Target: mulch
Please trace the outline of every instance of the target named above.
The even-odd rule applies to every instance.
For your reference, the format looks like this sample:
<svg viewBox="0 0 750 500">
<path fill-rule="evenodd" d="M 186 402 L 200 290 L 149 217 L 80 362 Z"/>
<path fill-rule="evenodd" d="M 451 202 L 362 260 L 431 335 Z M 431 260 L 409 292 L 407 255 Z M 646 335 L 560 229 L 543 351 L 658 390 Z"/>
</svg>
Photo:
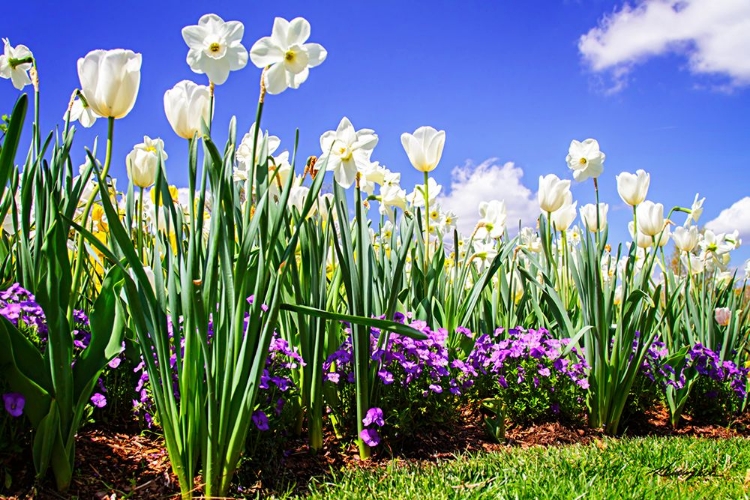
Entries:
<svg viewBox="0 0 750 500">
<path fill-rule="evenodd" d="M 258 450 L 255 457 L 244 464 L 239 473 L 243 486 L 232 492 L 238 496 L 255 496 L 290 491 L 304 495 L 311 481 L 331 480 L 336 471 L 357 468 L 384 468 L 390 465 L 402 466 L 430 464 L 452 459 L 458 454 L 506 450 L 510 447 L 556 446 L 598 442 L 603 433 L 575 423 L 548 422 L 534 425 L 510 427 L 506 430 L 506 442 L 501 444 L 489 440 L 483 426 L 481 413 L 475 408 L 465 408 L 459 422 L 447 428 L 438 429 L 379 446 L 370 460 L 360 462 L 355 445 L 338 440 L 331 432 L 325 436 L 323 450 L 317 454 L 311 454 L 304 437 L 286 439 L 283 450 Z M 65 495 L 57 493 L 52 477 L 34 486 L 31 456 L 0 459 L 0 465 L 11 472 L 11 499 L 58 499 L 76 497 L 83 499 L 108 499 L 131 498 L 165 499 L 179 497 L 179 486 L 171 469 L 163 441 L 158 435 L 141 431 L 135 425 L 128 428 L 86 428 L 80 432 L 77 440 L 75 474 L 70 489 Z M 668 410 L 659 408 L 643 414 L 634 416 L 622 423 L 624 436 L 690 436 L 719 439 L 735 437 L 750 437 L 750 418 L 746 415 L 727 426 L 710 425 L 685 417 L 677 429 L 670 427 Z"/>
</svg>

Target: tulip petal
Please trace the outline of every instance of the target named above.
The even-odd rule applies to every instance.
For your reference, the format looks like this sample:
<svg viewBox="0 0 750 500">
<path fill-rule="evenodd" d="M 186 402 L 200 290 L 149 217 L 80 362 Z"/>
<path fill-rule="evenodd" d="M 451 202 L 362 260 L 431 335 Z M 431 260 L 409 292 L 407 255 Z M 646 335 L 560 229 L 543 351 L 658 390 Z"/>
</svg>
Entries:
<svg viewBox="0 0 750 500">
<path fill-rule="evenodd" d="M 422 172 L 425 172 L 426 160 L 422 146 L 419 141 L 413 134 L 403 133 L 401 137 L 401 142 L 412 165 L 416 169 Z"/>
</svg>

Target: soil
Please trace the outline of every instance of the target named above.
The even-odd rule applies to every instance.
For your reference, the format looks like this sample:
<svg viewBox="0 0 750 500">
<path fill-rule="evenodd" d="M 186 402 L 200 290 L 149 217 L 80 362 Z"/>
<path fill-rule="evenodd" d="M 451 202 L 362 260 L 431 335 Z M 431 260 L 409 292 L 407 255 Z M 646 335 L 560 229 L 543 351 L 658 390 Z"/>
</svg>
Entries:
<svg viewBox="0 0 750 500">
<path fill-rule="evenodd" d="M 244 464 L 238 474 L 244 487 L 239 487 L 232 493 L 240 497 L 292 491 L 303 495 L 312 481 L 326 481 L 337 471 L 352 468 L 382 468 L 394 463 L 401 465 L 433 463 L 453 459 L 458 453 L 491 452 L 513 447 L 552 446 L 598 442 L 603 433 L 575 423 L 549 422 L 526 426 L 509 427 L 506 431 L 506 442 L 501 444 L 490 440 L 484 430 L 481 413 L 476 408 L 466 408 L 459 423 L 447 429 L 439 429 L 395 443 L 380 445 L 370 460 L 360 461 L 354 444 L 341 442 L 330 432 L 325 438 L 323 451 L 312 455 L 304 438 L 287 439 L 284 450 L 266 450 Z M 133 498 L 163 499 L 179 497 L 179 487 L 170 467 L 168 457 L 161 438 L 156 434 L 140 431 L 134 424 L 126 428 L 91 428 L 82 430 L 78 436 L 74 479 L 67 494 L 57 493 L 52 477 L 34 485 L 31 456 L 0 460 L 12 479 L 10 499 L 110 499 Z M 623 422 L 623 435 L 631 437 L 652 436 L 690 436 L 710 438 L 750 437 L 750 417 L 746 415 L 727 426 L 705 424 L 685 417 L 677 429 L 670 427 L 668 410 L 659 408 L 646 413 L 634 416 Z M 196 488 L 200 491 L 199 479 Z"/>
</svg>

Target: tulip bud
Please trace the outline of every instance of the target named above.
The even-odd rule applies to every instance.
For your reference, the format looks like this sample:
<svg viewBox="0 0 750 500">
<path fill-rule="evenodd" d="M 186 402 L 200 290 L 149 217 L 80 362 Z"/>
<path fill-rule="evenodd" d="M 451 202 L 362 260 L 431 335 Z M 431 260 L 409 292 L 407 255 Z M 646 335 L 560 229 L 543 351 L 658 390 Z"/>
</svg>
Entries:
<svg viewBox="0 0 750 500">
<path fill-rule="evenodd" d="M 580 212 L 581 219 L 585 227 L 592 232 L 598 232 L 603 230 L 607 225 L 608 204 L 604 203 L 599 203 L 599 215 L 597 219 L 597 210 L 594 204 L 588 204 L 581 207 Z"/>
<path fill-rule="evenodd" d="M 644 249 L 651 247 L 653 243 L 652 237 L 645 234 L 639 230 L 637 232 L 634 228 L 634 224 L 631 220 L 628 225 L 628 228 L 631 236 L 634 240 L 637 246 Z"/>
<path fill-rule="evenodd" d="M 638 205 L 644 201 L 646 197 L 650 182 L 650 175 L 643 170 L 639 169 L 635 174 L 624 172 L 617 176 L 616 175 L 618 193 L 623 201 L 629 205 L 634 206 Z"/>
<path fill-rule="evenodd" d="M 85 57 L 78 60 L 78 73 L 81 85 L 81 89 L 87 103 L 96 114 L 103 117 L 122 118 L 128 114 L 134 105 L 140 85 L 142 56 L 129 50 L 120 49 L 108 50 L 95 50 L 88 53 Z"/>
<path fill-rule="evenodd" d="M 555 211 L 562 207 L 566 199 L 566 194 L 570 189 L 570 180 L 562 180 L 552 173 L 548 175 L 539 177 L 539 183 L 538 200 L 542 211 L 550 213 Z"/>
<path fill-rule="evenodd" d="M 638 230 L 648 236 L 656 236 L 664 229 L 665 223 L 663 212 L 664 208 L 662 204 L 649 201 L 644 201 L 637 207 L 636 212 L 638 223 Z"/>
<path fill-rule="evenodd" d="M 723 326 L 728 326 L 731 320 L 731 311 L 728 307 L 715 308 L 715 319 L 718 325 Z"/>
<path fill-rule="evenodd" d="M 196 133 L 200 135 L 202 131 L 202 122 L 209 124 L 212 118 L 210 106 L 210 89 L 206 86 L 199 85 L 187 80 L 183 80 L 175 85 L 172 89 L 166 91 L 164 95 L 164 107 L 168 121 L 177 135 L 185 139 L 192 139 Z"/>
<path fill-rule="evenodd" d="M 126 156 L 126 163 L 128 175 L 135 186 L 142 188 L 148 188 L 154 184 L 159 161 L 159 152 L 161 152 L 161 159 L 162 163 L 167 160 L 167 155 L 163 148 L 163 141 L 158 138 L 153 140 L 147 136 L 144 136 L 144 142 L 136 145 L 132 151 Z"/>
<path fill-rule="evenodd" d="M 699 234 L 696 226 L 690 226 L 689 228 L 683 227 L 676 227 L 672 235 L 675 245 L 677 249 L 683 252 L 690 252 L 698 245 L 699 239 Z"/>
<path fill-rule="evenodd" d="M 569 190 L 566 195 L 565 203 L 558 209 L 551 214 L 551 219 L 554 229 L 558 231 L 567 231 L 568 229 L 575 219 L 577 215 L 577 202 L 572 202 L 572 194 Z"/>
<path fill-rule="evenodd" d="M 401 137 L 402 144 L 412 165 L 420 172 L 429 172 L 435 169 L 441 158 L 443 151 L 445 140 L 445 131 L 440 131 L 428 126 L 419 127 L 413 134 L 404 133 Z"/>
</svg>

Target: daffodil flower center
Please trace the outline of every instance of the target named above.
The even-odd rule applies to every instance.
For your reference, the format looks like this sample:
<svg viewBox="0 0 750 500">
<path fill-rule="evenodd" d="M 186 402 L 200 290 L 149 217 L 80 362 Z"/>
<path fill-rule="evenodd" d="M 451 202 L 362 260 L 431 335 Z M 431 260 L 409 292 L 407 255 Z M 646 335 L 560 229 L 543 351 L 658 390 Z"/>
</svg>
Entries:
<svg viewBox="0 0 750 500">
<path fill-rule="evenodd" d="M 284 59 L 288 62 L 290 63 L 294 61 L 296 57 L 295 51 L 289 50 L 285 53 Z"/>
<path fill-rule="evenodd" d="M 155 147 L 151 145 L 145 148 L 145 151 L 156 154 L 157 152 L 156 147 Z"/>
<path fill-rule="evenodd" d="M 212 53 L 217 53 L 221 50 L 221 46 L 219 43 L 215 42 L 210 44 L 209 49 Z"/>
<path fill-rule="evenodd" d="M 347 161 L 351 160 L 353 153 L 351 149 L 343 146 L 339 148 L 339 155 L 341 160 L 343 161 Z"/>
<path fill-rule="evenodd" d="M 587 159 L 584 157 L 583 157 L 579 159 L 579 164 L 584 165 L 588 164 L 587 163 Z"/>
</svg>

